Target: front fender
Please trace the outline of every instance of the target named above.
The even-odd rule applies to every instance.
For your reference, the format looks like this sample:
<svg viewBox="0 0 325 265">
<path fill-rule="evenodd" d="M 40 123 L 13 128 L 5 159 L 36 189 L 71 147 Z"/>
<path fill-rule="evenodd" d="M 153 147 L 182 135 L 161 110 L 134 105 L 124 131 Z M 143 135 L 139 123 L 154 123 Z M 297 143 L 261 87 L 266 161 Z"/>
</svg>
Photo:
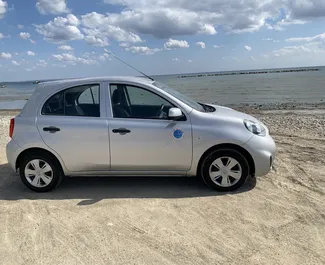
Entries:
<svg viewBox="0 0 325 265">
<path fill-rule="evenodd" d="M 190 175 L 196 175 L 199 162 L 203 154 L 209 149 L 217 145 L 226 144 L 231 144 L 239 146 L 242 146 L 250 140 L 254 136 L 244 126 L 244 124 L 237 123 L 233 124 L 228 125 L 224 124 L 219 126 L 216 124 L 215 126 L 207 125 L 193 126 L 193 157 L 191 169 L 188 173 Z"/>
</svg>

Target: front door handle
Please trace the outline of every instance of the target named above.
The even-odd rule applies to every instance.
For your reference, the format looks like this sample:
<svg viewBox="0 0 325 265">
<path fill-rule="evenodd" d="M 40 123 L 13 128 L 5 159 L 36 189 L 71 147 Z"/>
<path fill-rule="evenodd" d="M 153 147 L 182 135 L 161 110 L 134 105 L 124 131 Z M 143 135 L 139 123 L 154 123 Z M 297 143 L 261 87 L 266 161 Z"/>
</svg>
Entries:
<svg viewBox="0 0 325 265">
<path fill-rule="evenodd" d="M 45 127 L 44 126 L 43 131 L 53 133 L 60 131 L 60 128 L 54 127 L 55 126 L 51 126 L 49 127 Z"/>
<path fill-rule="evenodd" d="M 117 129 L 113 129 L 113 131 L 112 129 L 113 133 L 117 133 L 124 134 L 132 132 L 131 131 L 125 128 L 119 128 Z"/>
</svg>

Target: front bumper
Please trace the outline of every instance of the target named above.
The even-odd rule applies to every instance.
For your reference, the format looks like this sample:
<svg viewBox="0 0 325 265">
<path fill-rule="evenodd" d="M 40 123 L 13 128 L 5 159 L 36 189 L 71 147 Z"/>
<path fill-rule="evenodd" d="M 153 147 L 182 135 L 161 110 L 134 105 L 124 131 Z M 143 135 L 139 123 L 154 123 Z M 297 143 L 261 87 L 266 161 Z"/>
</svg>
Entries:
<svg viewBox="0 0 325 265">
<path fill-rule="evenodd" d="M 263 176 L 268 174 L 272 168 L 274 161 L 276 153 L 276 146 L 274 141 L 272 137 L 268 134 L 265 137 L 254 135 L 243 147 L 250 153 L 254 161 L 255 167 L 255 176 Z"/>
<path fill-rule="evenodd" d="M 16 161 L 20 151 L 20 147 L 16 144 L 14 140 L 11 139 L 9 143 L 6 146 L 6 154 L 8 162 L 8 163 L 14 172 L 16 172 Z"/>
</svg>

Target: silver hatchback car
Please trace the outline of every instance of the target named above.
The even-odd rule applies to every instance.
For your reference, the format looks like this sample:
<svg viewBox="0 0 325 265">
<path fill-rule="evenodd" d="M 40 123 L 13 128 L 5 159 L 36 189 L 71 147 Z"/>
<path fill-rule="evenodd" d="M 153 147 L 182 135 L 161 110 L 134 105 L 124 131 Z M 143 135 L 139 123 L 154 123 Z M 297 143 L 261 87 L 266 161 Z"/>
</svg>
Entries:
<svg viewBox="0 0 325 265">
<path fill-rule="evenodd" d="M 238 189 L 245 183 L 249 176 L 264 176 L 270 171 L 275 155 L 275 144 L 266 126 L 253 117 L 226 107 L 208 104 L 198 103 L 167 86 L 156 81 L 139 77 L 105 77 L 100 78 L 70 79 L 40 83 L 18 116 L 10 120 L 10 135 L 11 139 L 6 148 L 8 161 L 14 171 L 19 171 L 22 182 L 29 188 L 38 192 L 49 191 L 57 187 L 64 176 L 189 176 L 200 176 L 208 186 L 220 191 L 229 191 Z"/>
</svg>

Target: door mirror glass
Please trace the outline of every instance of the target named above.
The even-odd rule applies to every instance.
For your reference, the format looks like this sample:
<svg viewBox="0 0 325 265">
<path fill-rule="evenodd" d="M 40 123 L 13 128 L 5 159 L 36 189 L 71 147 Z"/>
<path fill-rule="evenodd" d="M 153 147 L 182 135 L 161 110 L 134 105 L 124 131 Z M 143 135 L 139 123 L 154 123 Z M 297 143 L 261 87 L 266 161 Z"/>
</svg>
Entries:
<svg viewBox="0 0 325 265">
<path fill-rule="evenodd" d="M 182 117 L 183 116 L 182 111 L 178 108 L 170 108 L 169 111 L 168 117 L 172 119 L 177 119 Z"/>
</svg>

